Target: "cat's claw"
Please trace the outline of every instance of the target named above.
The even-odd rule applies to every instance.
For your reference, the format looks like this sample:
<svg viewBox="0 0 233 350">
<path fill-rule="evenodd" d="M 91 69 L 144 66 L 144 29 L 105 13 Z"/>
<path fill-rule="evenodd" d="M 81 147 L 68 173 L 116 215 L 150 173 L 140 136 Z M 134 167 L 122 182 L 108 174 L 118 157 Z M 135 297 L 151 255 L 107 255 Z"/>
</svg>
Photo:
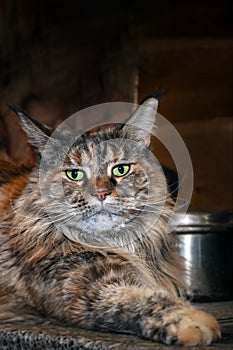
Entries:
<svg viewBox="0 0 233 350">
<path fill-rule="evenodd" d="M 221 334 L 220 327 L 217 321 L 213 316 L 206 312 L 199 310 L 191 310 L 188 314 L 184 315 L 179 323 L 177 334 L 177 344 L 189 346 L 205 345 L 209 345 L 214 341 L 216 341 L 221 338 Z"/>
</svg>

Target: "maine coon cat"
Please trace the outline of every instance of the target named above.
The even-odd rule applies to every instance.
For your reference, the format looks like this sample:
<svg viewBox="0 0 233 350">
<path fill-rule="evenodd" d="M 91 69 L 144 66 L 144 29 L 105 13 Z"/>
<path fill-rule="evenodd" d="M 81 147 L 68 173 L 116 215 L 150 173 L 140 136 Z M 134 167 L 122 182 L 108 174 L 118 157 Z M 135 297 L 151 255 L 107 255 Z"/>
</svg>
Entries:
<svg viewBox="0 0 233 350">
<path fill-rule="evenodd" d="M 71 147 L 66 148 L 64 135 L 54 137 L 53 130 L 43 125 L 17 107 L 11 106 L 18 116 L 38 159 L 34 164 L 15 164 L 10 161 L 1 161 L 0 180 L 0 208 L 1 212 L 0 233 L 0 322 L 25 322 L 33 324 L 36 320 L 36 313 L 48 319 L 55 318 L 65 324 L 98 331 L 111 331 L 130 334 L 150 340 L 171 344 L 193 345 L 208 344 L 220 337 L 218 322 L 210 315 L 202 311 L 192 309 L 188 302 L 182 298 L 183 285 L 182 280 L 183 271 L 182 262 L 176 251 L 176 236 L 172 233 L 167 233 L 166 228 L 173 204 L 168 193 L 166 183 L 159 168 L 153 166 L 148 152 L 151 131 L 156 122 L 157 98 L 148 98 L 133 114 L 125 124 L 109 125 L 107 127 L 88 131 L 73 141 Z M 40 162 L 48 140 L 52 145 L 44 162 L 45 168 L 44 176 L 41 180 Z M 44 186 L 41 190 L 40 180 Z"/>
</svg>

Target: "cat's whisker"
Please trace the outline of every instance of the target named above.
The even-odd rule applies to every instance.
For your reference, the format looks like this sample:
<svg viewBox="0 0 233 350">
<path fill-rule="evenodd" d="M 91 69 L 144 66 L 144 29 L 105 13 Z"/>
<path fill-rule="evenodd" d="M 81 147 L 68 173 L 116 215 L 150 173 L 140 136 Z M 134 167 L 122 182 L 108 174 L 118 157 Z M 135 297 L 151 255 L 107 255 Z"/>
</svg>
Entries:
<svg viewBox="0 0 233 350">
<path fill-rule="evenodd" d="M 68 227 L 69 225 L 67 224 L 74 223 L 76 222 L 76 218 L 75 216 L 71 216 L 69 217 L 67 219 L 67 217 L 62 220 L 57 221 L 57 222 L 53 222 L 53 224 L 55 223 L 56 227 L 62 231 L 62 230 L 64 227 L 64 226 Z"/>
<path fill-rule="evenodd" d="M 138 200 L 132 199 L 131 201 L 127 198 L 121 198 L 119 199 L 119 203 L 121 203 L 122 202 L 127 204 L 128 205 L 132 202 L 135 206 L 135 202 L 138 205 L 148 206 L 152 206 L 161 204 L 165 204 L 165 201 L 171 198 L 167 197 L 164 197 L 159 200 L 153 200 L 155 201 L 147 200 Z"/>
<path fill-rule="evenodd" d="M 56 224 L 56 225 L 60 223 L 66 223 L 66 221 L 69 221 L 67 220 L 71 218 L 69 217 L 68 217 L 63 214 L 64 215 L 56 216 L 56 218 L 51 217 L 50 219 L 52 224 Z"/>
<path fill-rule="evenodd" d="M 23 213 L 19 212 L 13 203 L 13 199 L 11 197 L 10 202 L 10 206 L 12 210 L 12 211 L 15 215 L 16 212 L 17 214 L 18 215 L 24 218 L 31 218 L 31 216 L 29 215 L 21 214 Z M 41 213 L 42 213 L 44 208 L 43 207 L 38 210 L 37 211 L 37 215 L 36 219 L 38 219 L 38 221 L 41 217 Z"/>
</svg>

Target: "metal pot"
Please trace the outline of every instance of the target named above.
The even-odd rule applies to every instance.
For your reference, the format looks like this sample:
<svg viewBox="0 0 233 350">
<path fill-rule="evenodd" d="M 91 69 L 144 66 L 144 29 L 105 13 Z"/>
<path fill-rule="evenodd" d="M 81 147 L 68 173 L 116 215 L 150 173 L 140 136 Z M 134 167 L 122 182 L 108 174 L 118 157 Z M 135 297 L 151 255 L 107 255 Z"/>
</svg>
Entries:
<svg viewBox="0 0 233 350">
<path fill-rule="evenodd" d="M 233 214 L 225 212 L 189 212 L 182 221 L 176 230 L 180 239 L 179 250 L 181 255 L 185 258 L 185 263 L 187 272 L 186 282 L 188 286 L 187 294 L 194 300 L 203 301 L 212 301 L 233 299 Z"/>
</svg>

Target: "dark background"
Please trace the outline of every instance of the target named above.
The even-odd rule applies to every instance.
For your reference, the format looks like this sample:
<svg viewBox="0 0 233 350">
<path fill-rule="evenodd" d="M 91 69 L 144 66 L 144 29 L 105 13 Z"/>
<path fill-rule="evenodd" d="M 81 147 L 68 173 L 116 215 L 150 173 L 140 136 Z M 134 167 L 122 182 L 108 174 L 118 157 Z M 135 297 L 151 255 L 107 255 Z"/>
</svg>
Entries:
<svg viewBox="0 0 233 350">
<path fill-rule="evenodd" d="M 30 158 L 30 151 L 14 117 L 7 107 L 7 103 L 11 101 L 23 107 L 37 118 L 50 125 L 55 125 L 76 111 L 94 104 L 115 101 L 138 102 L 151 92 L 159 88 L 163 88 L 167 91 L 160 105 L 159 112 L 177 127 L 189 149 L 194 164 L 195 184 L 192 209 L 232 210 L 232 169 L 233 63 L 233 38 L 231 1 L 120 1 L 28 0 L 0 0 L 0 144 L 2 149 L 6 149 L 10 156 L 21 161 Z M 159 151 L 163 163 L 170 167 L 174 166 L 163 150 Z"/>
</svg>

